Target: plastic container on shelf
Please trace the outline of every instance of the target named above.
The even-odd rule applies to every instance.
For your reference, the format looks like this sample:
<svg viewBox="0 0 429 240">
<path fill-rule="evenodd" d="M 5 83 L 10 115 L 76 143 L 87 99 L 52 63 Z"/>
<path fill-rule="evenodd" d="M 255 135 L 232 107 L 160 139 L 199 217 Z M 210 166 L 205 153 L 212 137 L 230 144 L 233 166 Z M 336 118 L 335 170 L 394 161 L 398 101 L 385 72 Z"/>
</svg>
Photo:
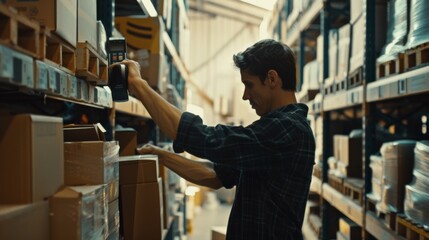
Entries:
<svg viewBox="0 0 429 240">
<path fill-rule="evenodd" d="M 411 0 L 410 21 L 410 28 L 406 46 L 407 49 L 413 48 L 420 45 L 424 43 L 429 43 L 429 1 L 425 0 Z"/>
</svg>

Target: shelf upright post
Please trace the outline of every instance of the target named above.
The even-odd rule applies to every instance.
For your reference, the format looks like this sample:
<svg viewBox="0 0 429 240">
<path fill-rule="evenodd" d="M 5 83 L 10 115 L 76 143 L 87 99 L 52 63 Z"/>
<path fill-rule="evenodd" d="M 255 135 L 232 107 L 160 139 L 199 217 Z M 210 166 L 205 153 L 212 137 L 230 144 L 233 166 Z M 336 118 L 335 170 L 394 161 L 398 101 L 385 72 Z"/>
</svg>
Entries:
<svg viewBox="0 0 429 240">
<path fill-rule="evenodd" d="M 367 90 L 366 86 L 370 83 L 375 81 L 375 67 L 376 65 L 375 60 L 376 56 L 375 41 L 376 43 L 375 34 L 375 24 L 374 26 L 375 20 L 376 0 L 366 0 L 364 1 L 365 33 L 364 59 L 363 74 L 363 83 L 364 87 L 363 94 L 363 101 L 362 110 L 363 116 L 362 123 L 363 135 L 362 139 L 363 141 L 362 145 L 363 147 L 362 151 L 363 170 L 363 174 L 365 182 L 364 197 L 364 206 L 366 206 L 366 200 L 367 202 L 366 194 L 371 191 L 371 178 L 370 159 L 370 155 L 376 153 L 375 127 L 376 123 L 374 118 L 375 114 L 375 105 L 367 102 L 366 95 Z M 364 240 L 367 238 L 366 225 L 366 219 L 364 216 L 363 231 Z"/>
<path fill-rule="evenodd" d="M 113 29 L 114 23 L 114 18 L 115 14 L 114 9 L 115 0 L 97 0 L 97 17 L 103 24 L 106 32 L 107 38 L 107 39 L 112 36 Z"/>
<path fill-rule="evenodd" d="M 304 78 L 304 74 L 305 56 L 305 44 L 306 34 L 305 30 L 300 32 L 299 43 L 299 50 L 298 67 L 299 77 L 299 81 L 297 85 L 297 90 L 300 91 L 303 83 Z"/>
<path fill-rule="evenodd" d="M 321 24 L 321 33 L 323 37 L 323 76 L 324 82 L 328 78 L 329 74 L 329 40 L 330 18 L 330 0 L 323 0 L 323 8 L 320 14 Z M 323 119 L 323 140 L 322 179 L 322 183 L 328 183 L 328 157 L 332 155 L 331 152 L 330 127 L 330 112 L 325 111 L 322 109 L 321 115 Z M 322 240 L 330 239 L 329 233 L 330 225 L 330 205 L 327 201 L 323 201 L 322 206 L 321 212 L 322 218 L 322 227 L 321 234 Z M 323 102 L 325 97 L 323 92 L 322 101 L 321 103 L 323 107 Z"/>
</svg>

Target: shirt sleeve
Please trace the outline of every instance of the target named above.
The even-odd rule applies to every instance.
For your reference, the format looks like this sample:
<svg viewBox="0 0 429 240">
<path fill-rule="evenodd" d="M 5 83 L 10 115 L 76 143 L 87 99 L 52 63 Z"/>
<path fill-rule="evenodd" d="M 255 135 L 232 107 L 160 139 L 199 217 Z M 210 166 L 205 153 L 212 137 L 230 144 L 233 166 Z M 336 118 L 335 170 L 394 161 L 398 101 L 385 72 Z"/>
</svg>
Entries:
<svg viewBox="0 0 429 240">
<path fill-rule="evenodd" d="M 198 157 L 207 159 L 221 166 L 223 165 L 233 169 L 248 170 L 271 170 L 280 164 L 285 164 L 285 159 L 292 158 L 296 153 L 296 138 L 295 134 L 296 128 L 292 122 L 281 122 L 275 118 L 259 120 L 247 127 L 219 125 L 212 127 L 204 125 L 200 117 L 191 113 L 185 112 L 181 117 L 176 138 L 173 144 L 174 152 L 181 152 L 186 151 Z"/>
<path fill-rule="evenodd" d="M 228 189 L 233 187 L 238 184 L 239 171 L 233 169 L 229 167 L 223 166 L 216 164 L 214 164 L 214 172 L 215 170 L 217 176 L 222 183 L 223 186 Z"/>
</svg>

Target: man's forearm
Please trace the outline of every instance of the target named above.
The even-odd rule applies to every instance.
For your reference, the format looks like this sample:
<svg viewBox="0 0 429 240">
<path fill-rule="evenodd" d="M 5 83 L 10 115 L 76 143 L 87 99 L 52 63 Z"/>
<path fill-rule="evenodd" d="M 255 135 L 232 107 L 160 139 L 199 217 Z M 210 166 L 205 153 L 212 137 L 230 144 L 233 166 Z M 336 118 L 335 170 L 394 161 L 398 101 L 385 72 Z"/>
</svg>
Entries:
<svg viewBox="0 0 429 240">
<path fill-rule="evenodd" d="M 156 92 L 152 89 L 146 81 L 139 81 L 138 85 L 134 86 L 134 93 L 135 97 L 139 99 L 143 104 L 148 111 L 154 122 L 158 125 L 162 132 L 172 139 L 174 140 L 176 139 L 177 131 L 182 112 L 174 106 L 168 102 Z"/>
<path fill-rule="evenodd" d="M 165 152 L 159 156 L 160 162 L 183 178 L 193 183 L 215 189 L 222 187 L 221 181 L 217 178 L 216 173 L 213 169 L 213 165 L 210 161 L 204 160 L 195 160 L 189 159 L 177 154 L 170 152 Z"/>
</svg>

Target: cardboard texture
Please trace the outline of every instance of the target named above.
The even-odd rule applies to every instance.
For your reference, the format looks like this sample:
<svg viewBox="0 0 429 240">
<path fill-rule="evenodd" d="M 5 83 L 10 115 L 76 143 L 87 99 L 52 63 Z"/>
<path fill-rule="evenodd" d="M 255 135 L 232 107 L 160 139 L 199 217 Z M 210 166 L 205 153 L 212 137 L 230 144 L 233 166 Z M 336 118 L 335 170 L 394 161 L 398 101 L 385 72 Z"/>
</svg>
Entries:
<svg viewBox="0 0 429 240">
<path fill-rule="evenodd" d="M 76 46 L 77 32 L 77 0 L 34 0 L 30 1 L 14 0 L 8 0 L 7 3 L 12 6 L 18 9 L 22 13 L 48 27 L 53 30 L 65 40 L 75 47 Z"/>
<path fill-rule="evenodd" d="M 159 176 L 158 157 L 155 155 L 134 155 L 136 156 L 119 157 L 120 175 L 120 185 L 131 184 L 144 183 L 157 182 Z"/>
<path fill-rule="evenodd" d="M 226 233 L 227 227 L 225 226 L 215 226 L 211 228 L 212 238 L 210 239 L 215 240 L 225 240 L 226 238 Z"/>
<path fill-rule="evenodd" d="M 26 114 L 11 116 L 1 116 L 2 120 L 0 124 L 0 151 L 2 156 L 0 159 L 0 204 L 25 204 L 44 200 L 54 194 L 64 184 L 64 161 L 62 119 L 55 117 L 50 117 Z"/>
<path fill-rule="evenodd" d="M 55 240 L 96 239 L 104 239 L 107 234 L 107 203 L 104 190 L 104 185 L 95 185 L 92 186 L 68 187 L 56 193 L 50 200 L 50 233 L 51 239 Z"/>
<path fill-rule="evenodd" d="M 120 148 L 119 153 L 120 156 L 129 156 L 136 155 L 137 141 L 137 131 L 131 128 L 125 128 L 123 129 L 116 129 L 115 132 L 115 138 L 119 143 Z"/>
<path fill-rule="evenodd" d="M 97 1 L 78 0 L 77 7 L 77 42 L 86 42 L 96 49 L 98 48 L 97 39 Z"/>
<path fill-rule="evenodd" d="M 42 201 L 24 205 L 0 205 L 0 239 L 26 240 L 30 239 L 35 240 L 44 240 L 49 239 L 49 201 Z"/>
<path fill-rule="evenodd" d="M 148 17 L 134 16 L 128 17 L 115 17 L 115 26 L 118 30 L 127 40 L 127 45 L 134 49 L 148 49 L 152 53 L 160 53 L 164 52 L 164 46 L 161 34 L 164 32 L 164 26 L 163 21 L 161 17 Z"/>
<path fill-rule="evenodd" d="M 162 181 L 159 177 L 157 182 L 135 184 L 121 185 L 121 207 L 120 213 L 122 221 L 121 224 L 121 228 L 123 228 L 124 239 L 131 240 L 145 239 L 158 240 L 162 239 L 163 221 L 162 194 Z"/>
<path fill-rule="evenodd" d="M 97 124 L 75 125 L 68 125 L 64 126 L 64 141 L 66 142 L 83 141 L 105 141 L 105 137 L 106 131 L 103 126 L 99 123 L 95 123 Z"/>
<path fill-rule="evenodd" d="M 340 170 L 348 177 L 362 178 L 362 138 L 351 138 L 347 135 L 334 135 L 334 155 L 336 159 L 340 161 L 342 167 Z"/>
</svg>

